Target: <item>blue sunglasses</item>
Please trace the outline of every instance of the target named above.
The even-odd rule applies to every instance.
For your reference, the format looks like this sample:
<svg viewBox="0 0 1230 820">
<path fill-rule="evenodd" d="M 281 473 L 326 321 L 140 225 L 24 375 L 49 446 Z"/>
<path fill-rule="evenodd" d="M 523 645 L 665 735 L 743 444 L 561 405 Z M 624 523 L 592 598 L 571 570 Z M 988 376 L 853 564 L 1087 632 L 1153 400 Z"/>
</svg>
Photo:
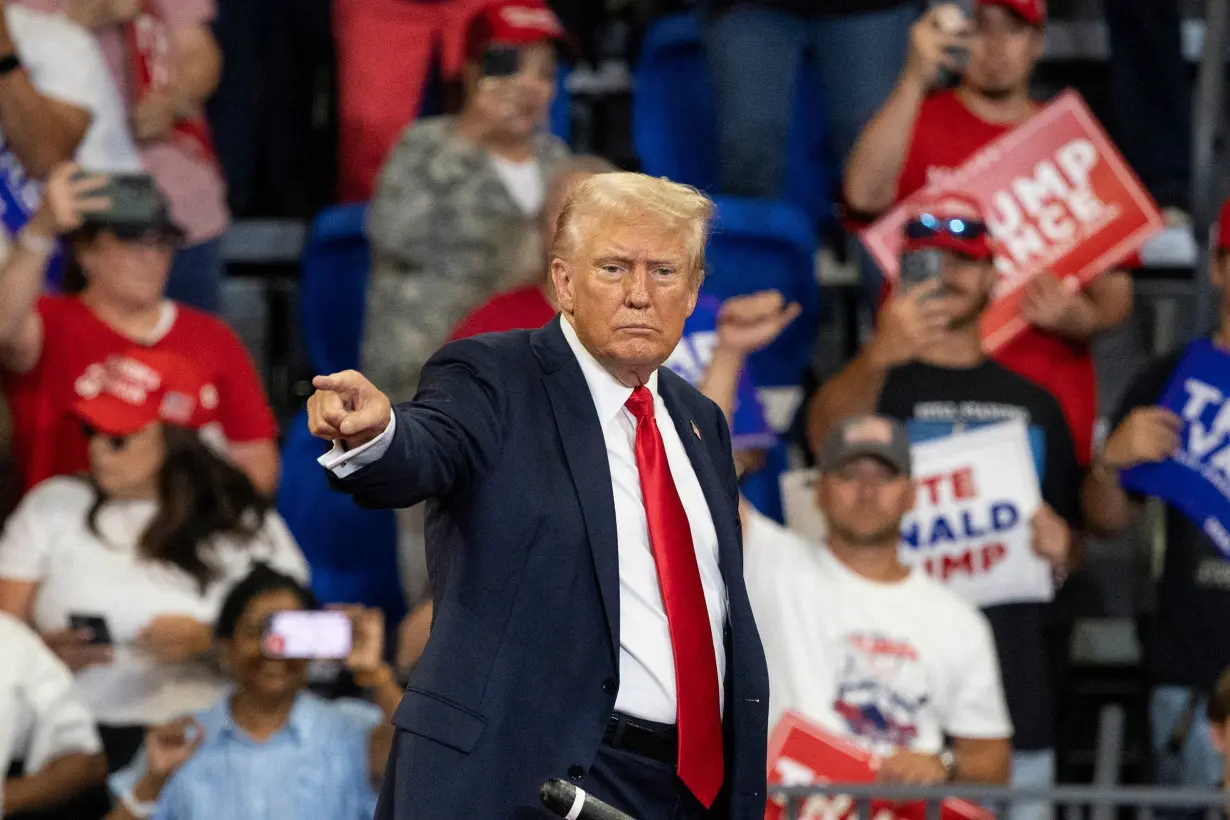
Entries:
<svg viewBox="0 0 1230 820">
<path fill-rule="evenodd" d="M 908 239 L 925 239 L 930 238 L 940 233 L 946 233 L 956 238 L 970 240 L 976 240 L 986 235 L 988 231 L 986 225 L 982 221 L 954 217 L 946 218 L 941 218 L 929 213 L 924 213 L 906 223 L 905 233 Z"/>
</svg>

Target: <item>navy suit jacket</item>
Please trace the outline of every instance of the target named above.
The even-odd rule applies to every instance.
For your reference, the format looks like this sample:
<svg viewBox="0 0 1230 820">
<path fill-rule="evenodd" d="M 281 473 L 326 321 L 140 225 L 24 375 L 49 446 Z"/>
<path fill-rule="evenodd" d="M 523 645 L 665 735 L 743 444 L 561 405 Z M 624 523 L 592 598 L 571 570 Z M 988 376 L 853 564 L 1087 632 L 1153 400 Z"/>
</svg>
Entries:
<svg viewBox="0 0 1230 820">
<path fill-rule="evenodd" d="M 616 518 L 605 442 L 589 389 L 556 319 L 540 330 L 487 334 L 449 344 L 425 366 L 415 401 L 395 407 L 396 433 L 385 456 L 334 485 L 366 507 L 406 507 L 427 499 L 426 550 L 435 608 L 431 636 L 393 720 L 398 730 L 380 797 L 376 820 L 544 818 L 537 790 L 547 778 L 570 778 L 583 788 L 615 703 L 619 677 L 619 587 Z M 727 425 L 719 409 L 678 376 L 662 367 L 657 383 L 703 490 L 715 525 L 728 600 L 725 706 L 726 791 L 733 819 L 763 818 L 765 803 L 768 675 L 743 578 L 737 485 Z"/>
</svg>

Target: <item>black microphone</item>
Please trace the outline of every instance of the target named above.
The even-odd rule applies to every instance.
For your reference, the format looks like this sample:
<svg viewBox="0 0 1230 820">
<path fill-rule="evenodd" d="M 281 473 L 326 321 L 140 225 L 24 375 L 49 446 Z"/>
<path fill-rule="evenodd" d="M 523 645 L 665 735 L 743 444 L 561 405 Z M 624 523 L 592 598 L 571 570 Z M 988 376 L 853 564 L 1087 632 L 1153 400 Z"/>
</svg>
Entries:
<svg viewBox="0 0 1230 820">
<path fill-rule="evenodd" d="M 636 820 L 630 816 L 614 808 L 573 785 L 561 779 L 552 779 L 543 783 L 540 790 L 540 795 L 543 805 L 557 816 L 569 820 Z"/>
</svg>

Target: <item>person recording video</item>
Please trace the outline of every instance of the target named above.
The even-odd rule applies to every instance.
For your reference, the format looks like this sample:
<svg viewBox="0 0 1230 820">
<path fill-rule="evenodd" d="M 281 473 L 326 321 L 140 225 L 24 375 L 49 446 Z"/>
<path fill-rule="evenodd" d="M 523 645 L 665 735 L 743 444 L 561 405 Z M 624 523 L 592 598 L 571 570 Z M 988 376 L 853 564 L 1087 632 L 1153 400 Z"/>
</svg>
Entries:
<svg viewBox="0 0 1230 820">
<path fill-rule="evenodd" d="M 952 2 L 931 8 L 912 27 L 909 55 L 894 91 L 859 138 L 844 169 L 843 194 L 853 221 L 871 220 L 930 183 L 937 183 L 986 145 L 1024 122 L 1040 108 L 1029 92 L 1033 71 L 1044 50 L 1047 10 L 1045 0 L 975 0 L 973 18 L 966 19 Z M 1132 281 L 1125 271 L 1112 270 L 1095 277 L 1083 290 L 1072 289 L 1049 271 L 1025 284 L 1021 315 L 1030 327 L 994 353 L 997 362 L 1047 389 L 1058 399 L 1070 426 L 1081 465 L 1090 464 L 1098 395 L 1089 341 L 1103 331 L 1121 324 L 1131 313 L 1133 297 Z M 940 88 L 949 77 L 957 82 L 956 88 Z"/>
<path fill-rule="evenodd" d="M 51 476 L 76 474 L 88 468 L 87 443 L 72 409 L 89 374 L 111 356 L 134 346 L 180 355 L 196 363 L 215 390 L 216 416 L 227 442 L 226 457 L 245 472 L 259 492 L 270 493 L 276 488 L 280 462 L 275 443 L 276 425 L 257 372 L 241 342 L 222 321 L 165 298 L 165 287 L 173 253 L 183 237 L 153 181 L 147 176 L 105 176 L 65 163 L 51 174 L 40 209 L 17 237 L 13 253 L 0 270 L 0 376 L 13 416 L 14 458 L 24 492 Z M 79 271 L 75 294 L 52 295 L 42 294 L 43 273 L 58 245 L 57 238 L 65 236 Z"/>
<path fill-rule="evenodd" d="M 538 219 L 545 203 L 547 182 L 569 154 L 566 144 L 544 130 L 556 86 L 556 44 L 564 35 L 563 27 L 542 0 L 502 0 L 480 9 L 467 27 L 462 108 L 457 115 L 421 119 L 406 130 L 380 172 L 366 227 L 374 253 L 368 288 L 362 366 L 397 401 L 413 397 L 422 366 L 460 320 L 498 290 L 540 280 L 543 250 L 538 238 Z"/>
<path fill-rule="evenodd" d="M 382 612 L 357 606 L 323 612 L 311 592 L 294 579 L 260 563 L 233 588 L 222 605 L 215 628 L 220 659 L 233 681 L 233 687 L 203 712 L 150 728 L 136 760 L 109 780 L 117 804 L 106 820 L 214 820 L 266 820 L 271 817 L 364 820 L 371 819 L 393 732 L 391 720 L 402 693 L 383 658 L 384 625 Z M 328 701 L 306 691 L 310 659 L 341 659 L 359 687 L 370 693 L 373 703 L 344 698 Z M 270 652 L 275 640 L 283 647 L 296 644 L 296 653 Z M 339 619 L 345 641 L 337 642 Z"/>
<path fill-rule="evenodd" d="M 89 469 L 82 477 L 55 476 L 32 489 L 8 520 L 0 544 L 0 609 L 34 626 L 60 658 L 75 672 L 78 688 L 97 721 L 112 770 L 130 760 L 147 727 L 210 704 L 225 685 L 211 663 L 212 624 L 230 587 L 261 559 L 303 580 L 309 575 L 306 561 L 278 515 L 242 472 L 220 457 L 215 388 L 188 359 L 156 350 L 133 347 L 80 377 L 77 388 L 87 395 L 72 406 L 77 432 L 88 440 Z"/>
</svg>

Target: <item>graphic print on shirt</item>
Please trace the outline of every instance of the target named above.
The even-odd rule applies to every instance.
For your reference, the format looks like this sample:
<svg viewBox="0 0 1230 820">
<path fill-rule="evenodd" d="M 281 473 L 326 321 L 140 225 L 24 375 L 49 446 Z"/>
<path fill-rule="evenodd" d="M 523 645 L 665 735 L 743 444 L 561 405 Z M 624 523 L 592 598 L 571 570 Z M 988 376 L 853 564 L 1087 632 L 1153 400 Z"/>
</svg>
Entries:
<svg viewBox="0 0 1230 820">
<path fill-rule="evenodd" d="M 917 649 L 907 641 L 900 641 L 878 632 L 854 633 L 846 634 L 840 644 L 842 651 L 833 709 L 844 721 L 855 741 L 876 753 L 887 754 L 898 748 L 908 748 L 918 736 L 918 717 L 931 698 L 929 682 Z"/>
</svg>

